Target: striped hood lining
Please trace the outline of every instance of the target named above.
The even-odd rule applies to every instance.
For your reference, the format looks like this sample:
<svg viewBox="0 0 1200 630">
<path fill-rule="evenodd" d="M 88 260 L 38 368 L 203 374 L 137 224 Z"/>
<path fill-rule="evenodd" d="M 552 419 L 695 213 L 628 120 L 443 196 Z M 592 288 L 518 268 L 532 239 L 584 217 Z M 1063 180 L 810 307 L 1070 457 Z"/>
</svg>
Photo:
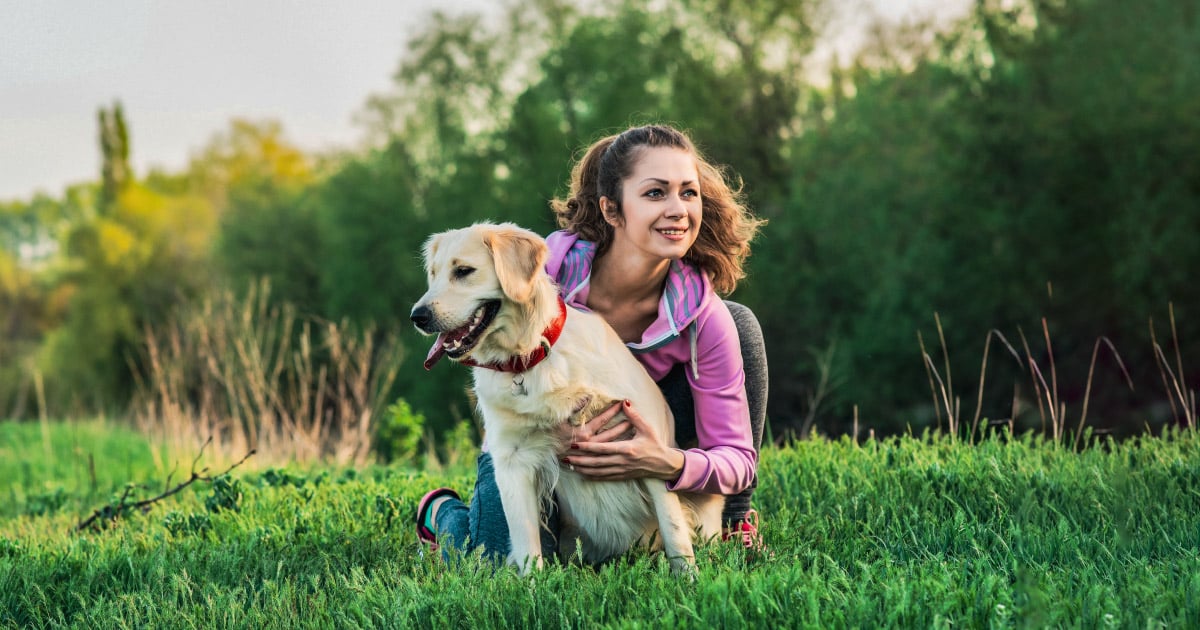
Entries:
<svg viewBox="0 0 1200 630">
<path fill-rule="evenodd" d="M 689 329 L 691 363 L 694 373 L 697 368 L 695 320 L 713 294 L 708 276 L 698 268 L 679 259 L 671 262 L 656 320 L 646 329 L 641 341 L 625 344 L 635 353 L 651 352 L 678 339 L 682 331 Z M 595 243 L 579 239 L 577 235 L 558 230 L 547 237 L 550 253 L 546 267 L 547 272 L 557 283 L 566 303 L 586 309 L 585 299 L 577 299 L 586 289 L 590 281 L 591 266 L 597 249 Z"/>
</svg>

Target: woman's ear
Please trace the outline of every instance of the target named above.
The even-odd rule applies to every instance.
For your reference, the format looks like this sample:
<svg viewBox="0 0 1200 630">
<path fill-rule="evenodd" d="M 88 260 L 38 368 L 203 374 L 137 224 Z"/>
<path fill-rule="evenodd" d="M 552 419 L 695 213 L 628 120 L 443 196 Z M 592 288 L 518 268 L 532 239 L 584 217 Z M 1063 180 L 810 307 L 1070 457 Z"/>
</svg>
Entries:
<svg viewBox="0 0 1200 630">
<path fill-rule="evenodd" d="M 622 218 L 620 214 L 616 203 L 606 196 L 600 196 L 600 208 L 604 218 L 607 223 L 614 227 L 621 227 L 622 223 Z"/>
</svg>

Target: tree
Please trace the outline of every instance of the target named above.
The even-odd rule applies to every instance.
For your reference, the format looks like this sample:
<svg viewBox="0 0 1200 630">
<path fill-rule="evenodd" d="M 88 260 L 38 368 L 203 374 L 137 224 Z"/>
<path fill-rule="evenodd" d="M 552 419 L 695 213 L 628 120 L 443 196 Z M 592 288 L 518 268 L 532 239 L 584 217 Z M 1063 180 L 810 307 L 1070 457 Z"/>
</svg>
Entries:
<svg viewBox="0 0 1200 630">
<path fill-rule="evenodd" d="M 1114 361 L 1102 352 L 1091 407 L 1106 410 L 1105 425 L 1141 425 L 1163 392 L 1144 324 L 1149 316 L 1165 317 L 1167 301 L 1174 301 L 1185 357 L 1198 323 L 1178 316 L 1195 308 L 1184 276 L 1200 251 L 1192 237 L 1200 228 L 1195 167 L 1179 151 L 1196 137 L 1196 71 L 1186 55 L 1197 50 L 1195 17 L 1177 3 L 1158 2 L 1130 7 L 1106 0 L 1077 3 L 981 3 L 973 17 L 936 37 L 920 38 L 924 51 L 909 43 L 892 58 L 882 46 L 837 77 L 829 93 L 810 99 L 803 132 L 791 145 L 792 195 L 753 260 L 756 269 L 777 269 L 770 291 L 790 296 L 780 311 L 768 300 L 763 323 L 772 345 L 772 373 L 792 383 L 819 383 L 818 362 L 808 358 L 833 345 L 837 354 L 827 366 L 842 383 L 820 425 L 843 429 L 857 404 L 865 423 L 882 431 L 931 425 L 935 420 L 915 333 L 919 331 L 944 373 L 933 314 L 938 313 L 949 351 L 954 396 L 973 401 L 982 348 L 989 329 L 1000 330 L 1020 348 L 1020 330 L 1027 334 L 1034 359 L 1049 369 L 1040 318 L 1048 320 L 1061 398 L 1074 415 L 1081 407 L 1092 349 L 1101 335 L 1113 340 L 1137 381 L 1138 395 L 1128 394 Z M 1003 418 L 1012 412 L 1014 382 L 1027 408 L 1036 409 L 1028 374 L 994 345 L 983 414 Z M 785 423 L 802 415 L 808 396 L 793 386 L 772 388 L 772 419 Z"/>
<path fill-rule="evenodd" d="M 54 295 L 66 304 L 60 324 L 48 332 L 39 354 L 40 367 L 46 375 L 48 394 L 59 410 L 68 405 L 78 411 L 119 410 L 127 400 L 133 384 L 131 365 L 139 355 L 145 324 L 162 320 L 177 303 L 196 297 L 211 281 L 205 261 L 216 220 L 211 205 L 198 195 L 167 196 L 135 183 L 127 167 L 128 147 L 125 121 L 118 105 L 111 113 L 101 112 L 102 183 L 96 195 L 93 186 L 70 190 L 60 205 L 59 214 L 70 219 L 61 237 L 60 257 L 45 271 Z"/>
<path fill-rule="evenodd" d="M 226 132 L 215 134 L 206 146 L 193 157 L 188 170 L 192 187 L 210 201 L 219 218 L 212 252 L 223 279 L 240 293 L 264 278 L 270 283 L 272 300 L 279 302 L 289 302 L 306 314 L 320 313 L 322 306 L 318 274 L 320 259 L 315 211 L 308 199 L 317 176 L 312 160 L 287 140 L 279 123 L 273 121 L 257 122 L 234 120 Z"/>
<path fill-rule="evenodd" d="M 129 145 L 128 130 L 120 101 L 115 101 L 110 111 L 102 107 L 98 111 L 99 141 L 102 159 L 102 183 L 100 205 L 101 211 L 105 211 L 112 206 L 133 177 L 129 164 Z"/>
</svg>

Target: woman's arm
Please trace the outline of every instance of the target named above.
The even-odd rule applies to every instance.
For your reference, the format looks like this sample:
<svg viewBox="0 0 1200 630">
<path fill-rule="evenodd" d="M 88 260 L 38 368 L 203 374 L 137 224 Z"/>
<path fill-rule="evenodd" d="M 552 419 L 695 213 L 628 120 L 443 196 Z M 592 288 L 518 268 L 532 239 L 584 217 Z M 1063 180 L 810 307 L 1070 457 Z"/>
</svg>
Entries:
<svg viewBox="0 0 1200 630">
<path fill-rule="evenodd" d="M 697 448 L 684 450 L 671 447 L 636 415 L 636 409 L 629 409 L 625 415 L 631 418 L 601 433 L 595 434 L 619 411 L 615 406 L 576 430 L 574 445 L 565 455 L 565 461 L 586 476 L 599 479 L 660 478 L 668 481 L 670 490 L 736 494 L 753 484 L 757 461 L 747 403 L 740 345 L 735 326 L 727 308 L 721 304 L 697 325 L 697 363 L 695 371 L 688 365 L 688 378 L 695 401 Z M 655 358 L 674 362 L 687 361 L 691 355 L 685 339 L 673 352 L 675 356 L 660 356 Z"/>
<path fill-rule="evenodd" d="M 668 489 L 726 494 L 737 494 L 754 483 L 757 463 L 748 403 L 745 390 L 745 378 L 739 335 L 731 314 L 723 302 L 718 301 L 707 315 L 698 320 L 696 328 L 696 367 L 688 365 L 686 371 L 694 403 L 697 447 L 683 451 L 685 458 L 684 468 L 679 478 Z"/>
</svg>

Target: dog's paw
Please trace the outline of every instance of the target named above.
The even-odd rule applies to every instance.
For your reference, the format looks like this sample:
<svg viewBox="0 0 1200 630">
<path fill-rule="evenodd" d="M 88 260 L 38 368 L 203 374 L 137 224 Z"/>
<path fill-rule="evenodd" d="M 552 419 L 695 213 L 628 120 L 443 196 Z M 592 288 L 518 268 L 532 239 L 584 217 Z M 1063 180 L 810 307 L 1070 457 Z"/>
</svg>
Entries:
<svg viewBox="0 0 1200 630">
<path fill-rule="evenodd" d="M 509 563 L 513 565 L 517 568 L 518 574 L 522 577 L 529 577 L 533 575 L 544 568 L 544 561 L 541 555 L 518 558 L 511 555 L 508 559 Z"/>
<path fill-rule="evenodd" d="M 585 395 L 574 403 L 571 413 L 567 419 L 568 424 L 577 427 L 581 426 L 591 419 L 592 414 L 588 413 L 593 397 L 590 395 Z"/>
<path fill-rule="evenodd" d="M 695 558 L 683 556 L 669 558 L 671 573 L 676 577 L 688 580 L 690 582 L 695 582 L 697 575 L 697 571 L 694 559 Z"/>
</svg>

